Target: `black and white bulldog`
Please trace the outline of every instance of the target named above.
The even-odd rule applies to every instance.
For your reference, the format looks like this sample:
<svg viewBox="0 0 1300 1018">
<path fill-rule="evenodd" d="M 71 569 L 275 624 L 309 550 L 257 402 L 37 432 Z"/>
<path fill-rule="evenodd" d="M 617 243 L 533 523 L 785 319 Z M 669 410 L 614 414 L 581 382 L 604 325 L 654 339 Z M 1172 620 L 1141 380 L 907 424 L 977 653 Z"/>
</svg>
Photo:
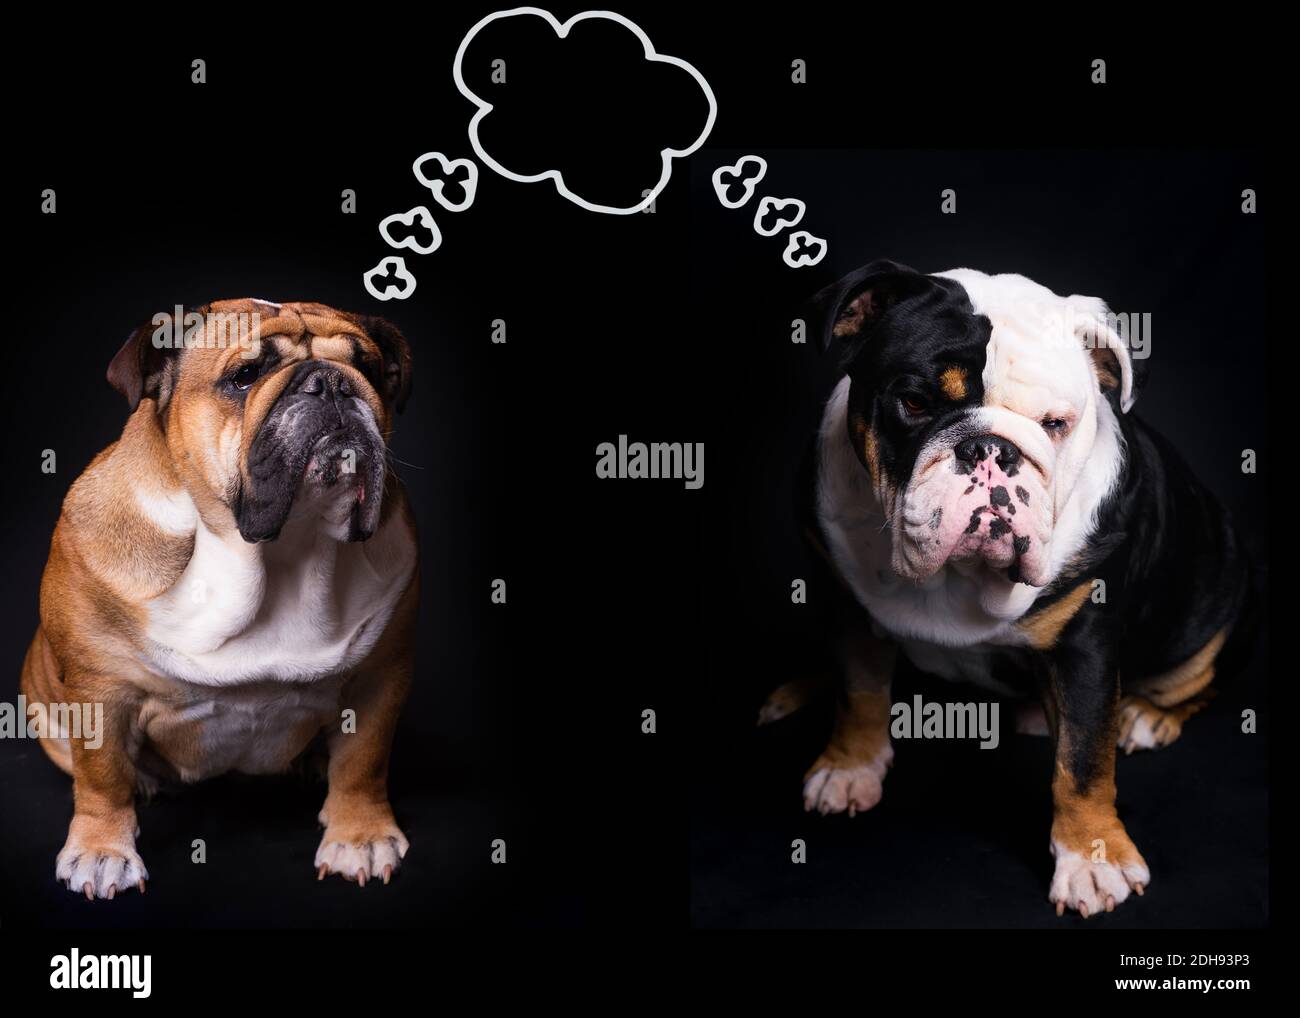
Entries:
<svg viewBox="0 0 1300 1018">
<path fill-rule="evenodd" d="M 830 742 L 805 777 L 805 805 L 824 814 L 868 810 L 878 802 L 893 754 L 889 739 L 891 676 L 899 650 L 919 668 L 946 678 L 980 683 L 1005 695 L 1039 692 L 1055 747 L 1052 903 L 1087 916 L 1143 893 L 1152 876 L 1116 812 L 1115 751 L 1167 746 L 1209 695 L 1216 661 L 1243 610 L 1249 586 L 1247 562 L 1225 512 L 1168 443 L 1129 413 L 1138 391 L 1134 360 L 1098 297 L 1060 296 L 1023 276 L 961 269 L 928 275 L 882 260 L 847 275 L 814 298 L 823 343 L 840 349 L 845 373 L 826 405 L 815 454 L 811 532 L 847 592 L 840 655 L 845 683 Z M 778 689 L 764 706 L 763 719 L 782 717 L 798 705 L 799 687 Z"/>
</svg>

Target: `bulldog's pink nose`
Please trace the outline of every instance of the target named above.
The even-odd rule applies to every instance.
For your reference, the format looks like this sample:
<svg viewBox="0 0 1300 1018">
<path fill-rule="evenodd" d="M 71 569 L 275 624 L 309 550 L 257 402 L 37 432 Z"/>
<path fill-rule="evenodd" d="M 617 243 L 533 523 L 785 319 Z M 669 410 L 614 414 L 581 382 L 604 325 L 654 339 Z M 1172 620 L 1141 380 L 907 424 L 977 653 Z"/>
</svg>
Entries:
<svg viewBox="0 0 1300 1018">
<path fill-rule="evenodd" d="M 972 468 L 991 456 L 995 457 L 997 465 L 1005 472 L 1014 473 L 1014 468 L 1020 461 L 1021 453 L 1017 446 L 1004 438 L 990 434 L 985 434 L 966 439 L 955 447 L 955 456 L 958 461 Z"/>
</svg>

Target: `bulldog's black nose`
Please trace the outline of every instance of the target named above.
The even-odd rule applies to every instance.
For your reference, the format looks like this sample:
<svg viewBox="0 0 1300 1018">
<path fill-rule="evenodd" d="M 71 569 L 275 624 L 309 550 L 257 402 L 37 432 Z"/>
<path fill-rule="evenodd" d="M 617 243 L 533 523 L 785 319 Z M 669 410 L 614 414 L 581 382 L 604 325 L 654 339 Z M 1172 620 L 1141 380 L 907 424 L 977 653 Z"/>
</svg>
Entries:
<svg viewBox="0 0 1300 1018">
<path fill-rule="evenodd" d="M 309 396 L 315 396 L 323 399 L 332 395 L 349 397 L 353 394 L 351 384 L 345 375 L 334 366 L 323 364 L 318 366 L 309 362 L 300 369 L 299 377 L 295 379 L 294 393 Z"/>
<path fill-rule="evenodd" d="M 1017 465 L 1021 458 L 1021 452 L 1013 443 L 999 436 L 985 434 L 966 439 L 955 447 L 955 455 L 959 463 L 972 467 L 991 456 L 996 458 L 997 465 L 1005 471 Z"/>
</svg>

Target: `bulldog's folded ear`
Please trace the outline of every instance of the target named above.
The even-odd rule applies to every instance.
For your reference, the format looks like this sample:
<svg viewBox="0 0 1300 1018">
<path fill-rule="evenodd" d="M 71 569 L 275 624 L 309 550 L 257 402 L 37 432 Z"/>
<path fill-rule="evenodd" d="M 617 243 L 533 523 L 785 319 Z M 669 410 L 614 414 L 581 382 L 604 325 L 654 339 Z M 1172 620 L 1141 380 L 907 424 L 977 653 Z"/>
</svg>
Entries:
<svg viewBox="0 0 1300 1018">
<path fill-rule="evenodd" d="M 380 349 L 383 357 L 383 398 L 401 414 L 408 399 L 411 387 L 412 361 L 410 346 L 402 333 L 391 323 L 380 316 L 358 316 L 361 326 Z"/>
<path fill-rule="evenodd" d="M 900 299 L 926 289 L 930 284 L 926 277 L 909 267 L 887 260 L 878 260 L 860 268 L 820 291 L 811 300 L 815 329 L 823 352 L 829 349 L 835 340 L 854 341 L 864 339 L 890 307 Z"/>
<path fill-rule="evenodd" d="M 126 398 L 131 411 L 135 410 L 144 397 L 156 398 L 160 393 L 168 359 L 176 352 L 172 347 L 161 347 L 153 342 L 158 327 L 152 322 L 134 329 L 111 362 L 107 371 L 107 381 Z"/>
<path fill-rule="evenodd" d="M 170 397 L 176 359 L 183 348 L 184 330 L 193 315 L 202 316 L 208 311 L 208 304 L 194 308 L 185 308 L 182 323 L 174 323 L 172 313 L 161 313 L 132 332 L 110 363 L 106 376 L 109 383 L 125 397 L 133 412 L 144 398 L 153 398 L 160 410 Z"/>
<path fill-rule="evenodd" d="M 1110 310 L 1101 298 L 1072 295 L 1066 299 L 1071 308 L 1082 313 L 1082 321 L 1076 324 L 1075 332 L 1091 356 L 1099 385 L 1103 393 L 1110 394 L 1122 413 L 1127 413 L 1133 406 L 1147 373 L 1142 362 L 1135 363 L 1130 344 L 1112 328 Z"/>
</svg>

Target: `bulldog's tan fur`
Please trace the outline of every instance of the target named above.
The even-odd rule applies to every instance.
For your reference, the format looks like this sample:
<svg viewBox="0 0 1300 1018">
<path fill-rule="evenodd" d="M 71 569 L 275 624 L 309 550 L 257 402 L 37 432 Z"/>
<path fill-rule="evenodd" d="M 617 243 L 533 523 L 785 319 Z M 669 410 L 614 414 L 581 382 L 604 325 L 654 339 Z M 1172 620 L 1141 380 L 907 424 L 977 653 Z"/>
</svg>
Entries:
<svg viewBox="0 0 1300 1018">
<path fill-rule="evenodd" d="M 353 414 L 369 413 L 384 445 L 409 387 L 410 355 L 404 339 L 388 323 L 309 303 L 276 305 L 247 300 L 220 302 L 201 309 L 206 339 L 220 338 L 223 315 L 256 313 L 262 319 L 249 344 L 158 350 L 149 326 L 136 331 L 110 367 L 109 377 L 135 407 L 120 439 L 96 457 L 71 488 L 55 530 L 40 593 L 41 620 L 22 668 L 22 689 L 31 703 L 103 703 L 102 746 L 54 733 L 41 742 L 55 763 L 74 777 L 74 813 L 56 873 L 75 892 L 108 899 L 131 886 L 143 891 L 148 874 L 136 850 L 135 792 L 166 779 L 196 780 L 229 770 L 270 772 L 284 769 L 320 734 L 329 750 L 328 792 L 320 817 L 326 829 L 315 861 L 320 876 L 337 872 L 349 880 L 390 879 L 409 847 L 387 801 L 387 768 L 396 721 L 411 682 L 418 581 L 414 525 L 402 486 L 385 468 L 377 527 L 366 540 L 339 541 L 338 507 L 378 496 L 350 481 L 297 497 L 278 537 L 253 544 L 241 538 L 235 508 L 249 483 L 249 448 L 292 380 L 316 371 L 340 384 Z M 239 403 L 223 385 L 252 349 L 264 368 Z M 345 711 L 355 711 L 355 734 L 345 731 Z M 307 361 L 328 362 L 296 375 Z"/>
</svg>

